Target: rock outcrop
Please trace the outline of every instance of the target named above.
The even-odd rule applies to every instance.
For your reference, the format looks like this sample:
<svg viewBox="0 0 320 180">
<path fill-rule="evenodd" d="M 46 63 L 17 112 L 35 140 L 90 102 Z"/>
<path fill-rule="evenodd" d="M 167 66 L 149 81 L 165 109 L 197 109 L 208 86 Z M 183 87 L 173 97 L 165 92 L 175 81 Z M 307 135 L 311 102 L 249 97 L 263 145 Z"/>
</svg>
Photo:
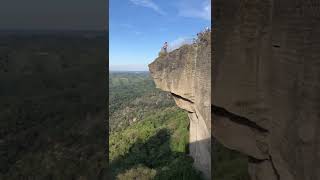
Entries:
<svg viewBox="0 0 320 180">
<path fill-rule="evenodd" d="M 306 0 L 285 0 L 281 1 L 271 0 L 215 0 L 213 5 L 214 18 L 213 49 L 212 91 L 213 133 L 214 137 L 227 147 L 245 153 L 249 158 L 249 171 L 252 180 L 320 180 L 320 174 L 320 50 L 320 1 Z"/>
<path fill-rule="evenodd" d="M 154 62 L 149 65 L 149 69 L 157 87 L 172 94 L 177 105 L 188 112 L 190 123 L 190 142 L 189 151 L 194 160 L 194 166 L 198 169 L 203 172 L 207 179 L 211 179 L 211 82 L 211 39 L 210 32 L 207 32 L 199 37 L 198 41 L 191 45 L 185 45 L 178 49 L 157 58 Z"/>
</svg>

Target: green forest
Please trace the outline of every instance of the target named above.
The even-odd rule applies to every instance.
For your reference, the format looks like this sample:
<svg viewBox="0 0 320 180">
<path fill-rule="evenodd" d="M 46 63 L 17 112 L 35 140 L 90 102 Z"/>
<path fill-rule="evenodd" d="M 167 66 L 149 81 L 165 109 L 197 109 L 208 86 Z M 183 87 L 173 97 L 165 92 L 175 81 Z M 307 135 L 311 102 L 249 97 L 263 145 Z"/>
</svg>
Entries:
<svg viewBox="0 0 320 180">
<path fill-rule="evenodd" d="M 193 160 L 188 154 L 189 120 L 186 112 L 178 108 L 175 104 L 170 94 L 155 88 L 152 78 L 147 72 L 112 72 L 109 76 L 109 160 L 112 179 L 127 180 L 129 179 L 154 180 L 201 180 L 203 178 L 200 172 L 193 168 Z M 226 149 L 216 141 L 213 142 L 213 179 L 218 180 L 248 180 L 247 168 L 247 158 L 236 152 Z"/>
<path fill-rule="evenodd" d="M 106 40 L 102 37 L 94 37 L 90 39 L 82 36 L 82 34 L 76 35 L 45 34 L 41 35 L 28 34 L 1 37 L 0 60 L 0 157 L 0 180 L 75 180 L 107 179 L 106 175 L 107 161 L 105 150 L 106 129 L 107 89 L 105 62 L 100 60 L 106 57 L 104 46 Z"/>
<path fill-rule="evenodd" d="M 188 118 L 186 113 L 175 106 L 174 102 L 170 94 L 161 91 L 155 88 L 153 81 L 147 72 L 128 73 L 120 73 L 115 72 L 110 74 L 109 79 L 109 124 L 110 128 L 109 141 L 109 157 L 112 179 L 118 179 L 122 180 L 133 179 L 151 180 L 152 179 L 186 179 L 202 179 L 201 173 L 196 170 L 192 167 L 193 159 L 187 155 L 188 135 Z"/>
</svg>

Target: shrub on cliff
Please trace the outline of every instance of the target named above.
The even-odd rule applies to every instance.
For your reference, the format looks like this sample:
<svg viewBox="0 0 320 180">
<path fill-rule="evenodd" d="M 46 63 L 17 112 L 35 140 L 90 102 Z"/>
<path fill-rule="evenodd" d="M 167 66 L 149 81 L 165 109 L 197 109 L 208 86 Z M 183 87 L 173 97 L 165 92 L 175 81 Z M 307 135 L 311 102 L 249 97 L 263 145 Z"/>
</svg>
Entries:
<svg viewBox="0 0 320 180">
<path fill-rule="evenodd" d="M 159 57 L 162 57 L 166 55 L 166 53 L 162 51 L 161 50 L 158 54 Z"/>
</svg>

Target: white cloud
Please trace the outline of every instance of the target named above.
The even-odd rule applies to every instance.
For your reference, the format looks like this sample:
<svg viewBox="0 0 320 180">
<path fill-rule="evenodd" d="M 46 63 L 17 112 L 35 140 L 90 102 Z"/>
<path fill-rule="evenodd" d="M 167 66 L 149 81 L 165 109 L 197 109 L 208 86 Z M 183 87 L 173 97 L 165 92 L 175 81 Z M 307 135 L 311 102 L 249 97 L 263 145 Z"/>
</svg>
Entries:
<svg viewBox="0 0 320 180">
<path fill-rule="evenodd" d="M 182 46 L 188 44 L 192 44 L 193 42 L 193 38 L 181 37 L 173 41 L 168 43 L 168 52 L 170 52 L 181 47 Z"/>
<path fill-rule="evenodd" d="M 157 12 L 158 13 L 162 15 L 163 15 L 167 14 L 155 3 L 151 0 L 130 0 L 133 4 L 144 7 L 150 8 Z"/>
<path fill-rule="evenodd" d="M 207 20 L 211 20 L 211 1 L 209 0 L 181 0 L 178 5 L 178 15 L 185 17 L 199 18 Z"/>
</svg>

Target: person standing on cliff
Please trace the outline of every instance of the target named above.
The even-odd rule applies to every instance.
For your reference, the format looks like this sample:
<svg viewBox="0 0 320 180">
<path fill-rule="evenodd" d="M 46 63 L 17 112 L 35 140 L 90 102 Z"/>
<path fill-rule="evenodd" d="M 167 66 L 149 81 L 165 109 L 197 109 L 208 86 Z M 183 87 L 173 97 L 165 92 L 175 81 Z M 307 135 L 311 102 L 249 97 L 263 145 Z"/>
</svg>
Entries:
<svg viewBox="0 0 320 180">
<path fill-rule="evenodd" d="M 168 43 L 166 41 L 163 46 L 163 49 L 165 53 L 167 53 Z"/>
</svg>

